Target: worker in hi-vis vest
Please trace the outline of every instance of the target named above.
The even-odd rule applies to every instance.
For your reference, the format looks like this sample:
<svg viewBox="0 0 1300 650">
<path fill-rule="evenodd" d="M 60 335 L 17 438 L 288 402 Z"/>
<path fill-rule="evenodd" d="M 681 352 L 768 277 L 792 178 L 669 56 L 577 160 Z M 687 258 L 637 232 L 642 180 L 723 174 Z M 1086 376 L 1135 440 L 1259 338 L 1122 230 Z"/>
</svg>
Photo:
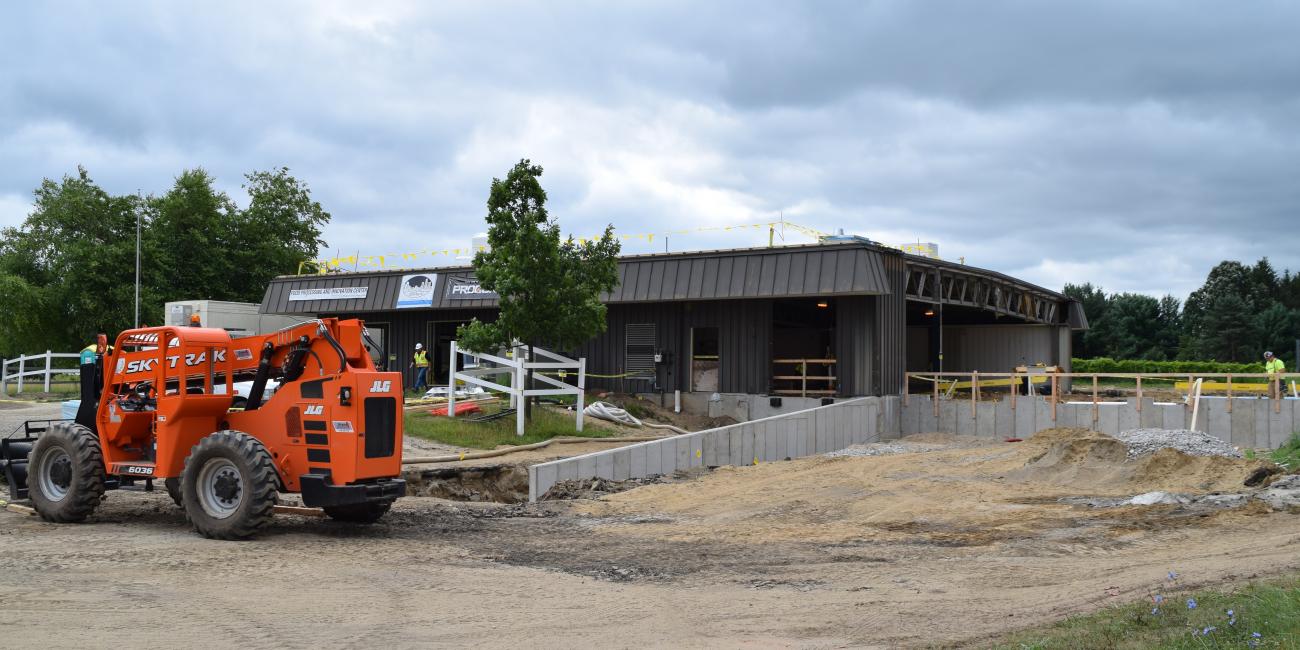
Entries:
<svg viewBox="0 0 1300 650">
<path fill-rule="evenodd" d="M 1265 372 L 1269 375 L 1268 379 L 1270 386 L 1269 390 L 1271 395 L 1275 392 L 1275 388 L 1277 385 L 1276 381 L 1279 375 L 1285 373 L 1285 365 L 1279 358 L 1275 357 L 1271 351 L 1264 352 L 1265 365 Z"/>
<path fill-rule="evenodd" d="M 98 333 L 96 340 L 81 350 L 79 357 L 79 363 L 82 365 L 94 364 L 96 356 L 102 356 L 107 352 L 111 352 L 112 346 L 107 344 L 107 338 L 105 333 Z"/>
<path fill-rule="evenodd" d="M 427 379 L 429 364 L 427 353 L 423 348 L 422 343 L 416 343 L 412 363 L 411 365 L 416 369 L 416 379 L 413 388 L 416 392 L 428 388 Z"/>
</svg>

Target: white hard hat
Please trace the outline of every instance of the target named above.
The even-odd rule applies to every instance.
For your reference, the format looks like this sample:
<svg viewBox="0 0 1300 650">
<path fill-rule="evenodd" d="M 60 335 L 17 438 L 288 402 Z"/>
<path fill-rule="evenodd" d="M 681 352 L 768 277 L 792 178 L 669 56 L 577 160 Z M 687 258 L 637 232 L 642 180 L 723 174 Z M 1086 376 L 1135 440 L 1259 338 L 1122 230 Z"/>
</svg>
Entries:
<svg viewBox="0 0 1300 650">
<path fill-rule="evenodd" d="M 1273 356 L 1273 354 L 1271 351 L 1267 351 L 1265 352 L 1264 353 L 1264 357 L 1268 358 Z"/>
<path fill-rule="evenodd" d="M 418 350 L 422 349 L 422 343 L 416 343 L 415 345 L 415 349 Z"/>
</svg>

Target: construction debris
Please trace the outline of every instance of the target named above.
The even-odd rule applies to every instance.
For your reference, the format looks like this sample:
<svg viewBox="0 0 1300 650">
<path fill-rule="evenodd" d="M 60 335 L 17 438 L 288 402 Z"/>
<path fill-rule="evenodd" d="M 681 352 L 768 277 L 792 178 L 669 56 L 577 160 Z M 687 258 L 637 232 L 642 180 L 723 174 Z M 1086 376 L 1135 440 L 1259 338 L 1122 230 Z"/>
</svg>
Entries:
<svg viewBox="0 0 1300 650">
<path fill-rule="evenodd" d="M 1194 456 L 1219 456 L 1231 458 L 1242 458 L 1244 454 L 1227 442 L 1203 432 L 1183 429 L 1140 428 L 1121 432 L 1115 436 L 1128 447 L 1128 458 L 1133 459 L 1148 455 L 1165 448 L 1173 449 Z"/>
</svg>

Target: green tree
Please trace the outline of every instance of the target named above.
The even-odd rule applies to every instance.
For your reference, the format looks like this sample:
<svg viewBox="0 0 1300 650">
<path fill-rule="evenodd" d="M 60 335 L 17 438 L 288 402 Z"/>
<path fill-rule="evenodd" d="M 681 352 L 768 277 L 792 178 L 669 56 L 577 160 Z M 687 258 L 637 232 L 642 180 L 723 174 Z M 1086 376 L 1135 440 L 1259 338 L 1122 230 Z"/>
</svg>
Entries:
<svg viewBox="0 0 1300 650">
<path fill-rule="evenodd" d="M 1075 332 L 1073 336 L 1073 344 L 1075 355 L 1084 358 L 1108 356 L 1104 340 L 1107 334 L 1103 325 L 1110 305 L 1110 299 L 1101 287 L 1095 287 L 1090 282 L 1080 285 L 1066 284 L 1063 293 L 1067 296 L 1081 302 L 1091 329 L 1081 332 Z M 1102 328 L 1102 333 L 1097 333 L 1098 327 Z"/>
<path fill-rule="evenodd" d="M 1162 328 L 1160 302 L 1151 296 L 1129 293 L 1112 295 L 1106 315 L 1091 332 L 1104 348 L 1105 356 L 1118 359 L 1146 359 L 1163 360 L 1164 352 L 1159 343 Z"/>
<path fill-rule="evenodd" d="M 283 169 L 248 174 L 249 208 L 241 211 L 228 196 L 214 188 L 213 178 L 201 169 L 184 171 L 162 196 L 112 195 L 96 185 L 84 168 L 58 182 L 47 179 L 34 192 L 34 209 L 21 226 L 0 231 L 0 355 L 9 356 L 48 349 L 69 350 L 84 346 L 97 331 L 115 334 L 134 325 L 134 294 L 136 219 L 142 222 L 141 322 L 156 325 L 163 321 L 163 303 L 170 300 L 199 299 L 259 301 L 270 278 L 296 271 L 300 262 L 315 255 L 321 228 L 330 217 L 311 197 L 307 187 Z"/>
<path fill-rule="evenodd" d="M 1172 295 L 1166 295 L 1160 300 L 1159 313 L 1159 327 L 1155 344 L 1162 354 L 1154 360 L 1168 360 L 1177 359 L 1183 327 L 1181 305 L 1180 301 Z"/>
<path fill-rule="evenodd" d="M 147 203 L 149 214 L 146 238 L 154 243 L 157 254 L 150 262 L 150 266 L 160 270 L 168 279 L 164 292 L 164 300 L 191 299 L 223 299 L 239 295 L 234 289 L 235 262 L 231 253 L 244 243 L 235 238 L 236 205 L 229 196 L 213 187 L 214 179 L 202 168 L 182 171 L 168 192 L 158 197 L 150 197 Z"/>
<path fill-rule="evenodd" d="M 1294 367 L 1294 350 L 1295 340 L 1300 337 L 1300 310 L 1288 310 L 1280 301 L 1275 303 L 1255 316 L 1253 323 L 1253 332 L 1257 341 L 1255 353 L 1258 357 L 1265 350 L 1272 351 L 1279 357 L 1291 362 L 1289 366 Z M 1243 360 L 1250 360 L 1249 355 Z"/>
<path fill-rule="evenodd" d="M 246 182 L 243 186 L 251 198 L 248 207 L 235 213 L 232 225 L 234 245 L 228 252 L 235 264 L 232 273 L 232 292 L 240 301 L 255 302 L 261 300 L 267 281 L 276 275 L 295 271 L 301 262 L 312 259 L 325 244 L 320 238 L 322 227 L 330 221 L 330 214 L 312 199 L 308 186 L 290 175 L 288 168 L 282 167 L 276 170 L 255 172 L 245 175 Z"/>
<path fill-rule="evenodd" d="M 82 167 L 75 174 L 66 176 L 59 182 L 46 179 L 34 193 L 34 209 L 20 227 L 4 229 L 0 244 L 0 354 L 10 356 L 48 349 L 65 350 L 86 344 L 96 332 L 127 328 L 133 323 L 135 238 L 136 220 L 141 201 L 136 195 L 112 196 L 98 186 Z"/>
<path fill-rule="evenodd" d="M 617 256 L 621 247 L 613 235 L 613 226 L 607 226 L 601 238 L 579 243 L 571 237 L 562 240 L 558 224 L 550 218 L 545 207 L 547 196 L 538 179 L 544 171 L 525 158 L 513 167 L 504 179 L 493 179 L 487 205 L 488 249 L 477 252 L 473 262 L 480 285 L 499 294 L 499 313 L 495 322 L 474 321 L 458 329 L 459 344 L 470 351 L 487 352 L 506 347 L 517 341 L 529 347 L 546 346 L 567 351 L 606 330 L 606 306 L 599 301 L 600 293 L 610 291 L 617 285 Z"/>
</svg>

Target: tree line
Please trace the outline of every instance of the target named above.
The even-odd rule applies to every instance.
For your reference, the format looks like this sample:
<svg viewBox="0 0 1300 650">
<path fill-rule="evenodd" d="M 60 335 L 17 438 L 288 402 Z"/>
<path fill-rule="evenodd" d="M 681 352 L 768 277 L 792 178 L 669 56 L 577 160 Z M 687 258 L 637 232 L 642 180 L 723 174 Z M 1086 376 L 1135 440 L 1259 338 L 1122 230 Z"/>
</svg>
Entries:
<svg viewBox="0 0 1300 650">
<path fill-rule="evenodd" d="M 1284 270 L 1280 275 L 1265 257 L 1251 266 L 1237 261 L 1222 261 L 1210 271 L 1203 285 L 1191 293 L 1183 304 L 1171 294 L 1160 298 L 1131 293 L 1108 293 L 1090 283 L 1065 285 L 1064 293 L 1082 303 L 1092 329 L 1074 334 L 1074 357 L 1155 360 L 1196 360 L 1230 362 L 1258 362 L 1267 349 L 1289 362 L 1288 367 L 1295 367 L 1295 340 L 1300 337 L 1300 274 Z"/>
<path fill-rule="evenodd" d="M 34 192 L 34 209 L 20 226 L 0 230 L 0 357 L 46 350 L 66 351 L 80 349 L 99 331 L 113 335 L 134 325 L 135 259 L 137 218 L 141 228 L 140 300 L 142 325 L 162 325 L 164 304 L 173 300 L 201 299 L 260 302 L 268 282 L 277 275 L 295 273 L 301 260 L 312 259 L 323 244 L 319 236 L 331 215 L 312 199 L 309 188 L 283 168 L 247 173 L 241 186 L 248 193 L 248 203 L 241 208 L 229 195 L 214 188 L 214 178 L 202 169 L 184 170 L 162 195 L 113 194 L 100 187 L 83 167 L 57 181 L 46 178 Z"/>
</svg>

